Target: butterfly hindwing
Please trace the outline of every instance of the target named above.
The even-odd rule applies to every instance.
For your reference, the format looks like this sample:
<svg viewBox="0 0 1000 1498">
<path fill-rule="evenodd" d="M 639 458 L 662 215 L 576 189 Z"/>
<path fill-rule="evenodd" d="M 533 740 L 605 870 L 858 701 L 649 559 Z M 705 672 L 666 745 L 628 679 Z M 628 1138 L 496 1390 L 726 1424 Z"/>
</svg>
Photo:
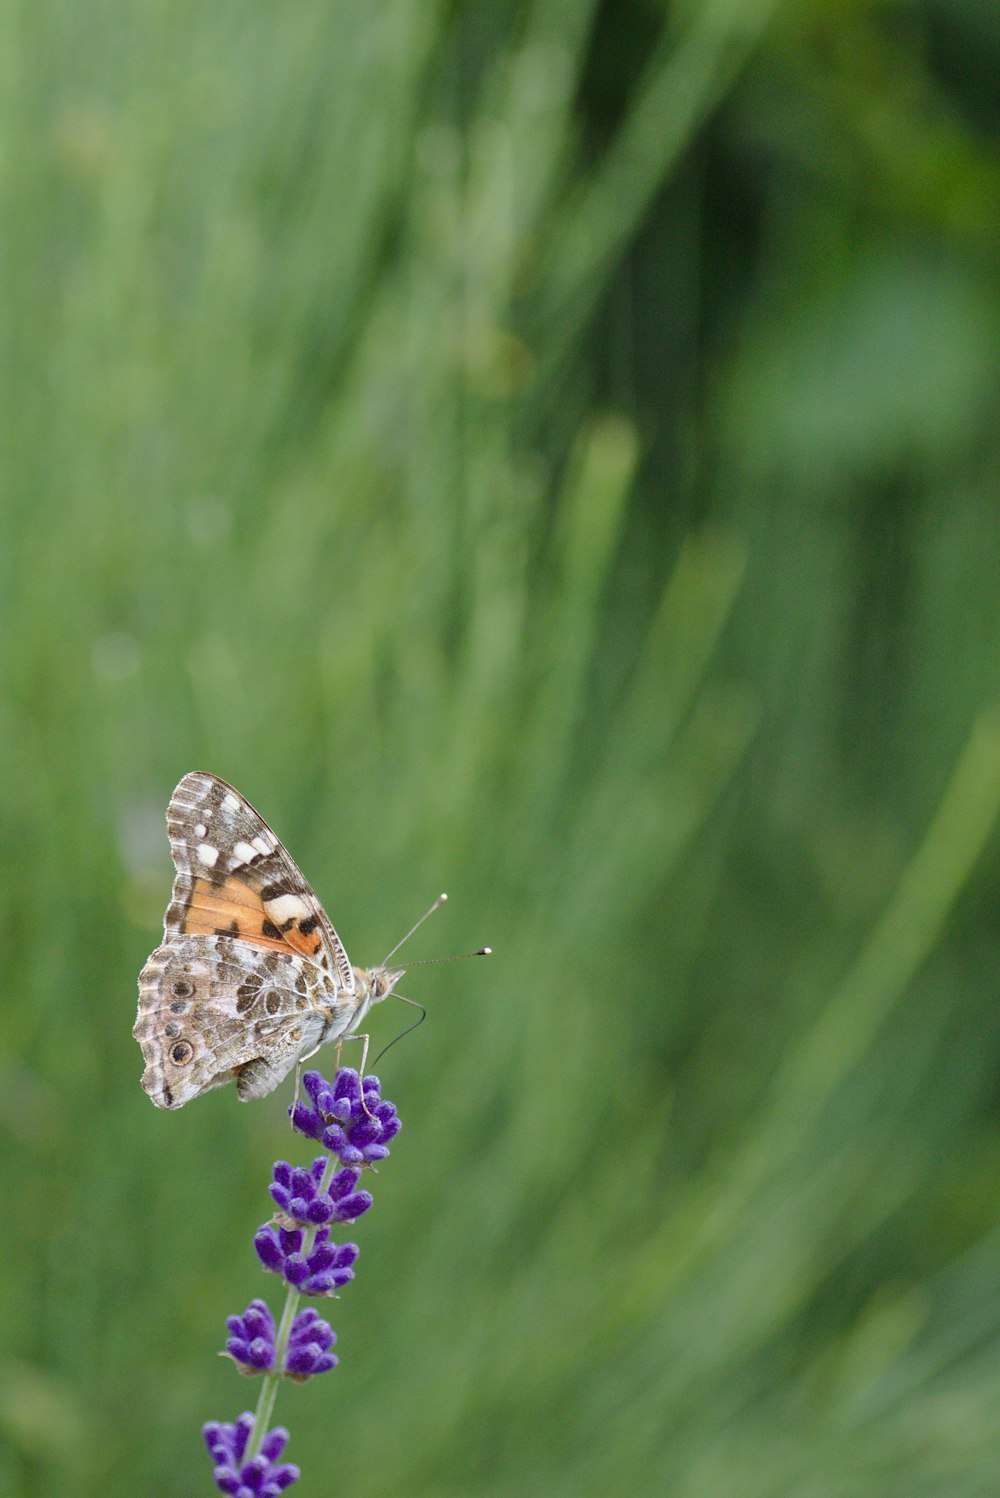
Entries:
<svg viewBox="0 0 1000 1498">
<path fill-rule="evenodd" d="M 141 1046 L 146 1065 L 141 1084 L 158 1106 L 174 1110 L 204 1092 L 236 1078 L 240 1097 L 261 1097 L 278 1085 L 299 1058 L 319 1045 L 337 995 L 324 971 L 292 952 L 253 947 L 237 938 L 198 933 L 179 936 L 164 943 L 149 958 L 139 979 L 139 1011 L 133 1033 Z"/>
</svg>

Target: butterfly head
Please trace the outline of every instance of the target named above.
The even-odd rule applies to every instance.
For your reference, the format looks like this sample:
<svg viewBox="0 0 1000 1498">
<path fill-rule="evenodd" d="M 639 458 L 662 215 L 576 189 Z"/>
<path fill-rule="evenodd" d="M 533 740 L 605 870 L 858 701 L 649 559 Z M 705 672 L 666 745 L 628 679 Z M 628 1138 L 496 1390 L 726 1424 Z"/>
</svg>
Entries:
<svg viewBox="0 0 1000 1498">
<path fill-rule="evenodd" d="M 383 966 L 378 966 L 368 969 L 354 969 L 359 991 L 362 993 L 369 1006 L 382 1001 L 392 992 L 396 983 L 406 969 L 394 969 Z"/>
</svg>

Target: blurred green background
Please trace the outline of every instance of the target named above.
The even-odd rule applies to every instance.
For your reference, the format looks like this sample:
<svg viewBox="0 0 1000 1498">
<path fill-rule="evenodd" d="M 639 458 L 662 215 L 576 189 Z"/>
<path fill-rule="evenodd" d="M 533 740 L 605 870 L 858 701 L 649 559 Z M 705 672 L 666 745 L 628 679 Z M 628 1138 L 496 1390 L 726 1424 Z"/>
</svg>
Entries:
<svg viewBox="0 0 1000 1498">
<path fill-rule="evenodd" d="M 430 1498 L 668 1494 L 675 1498 L 993 1498 L 1000 1489 L 999 838 L 1000 11 L 993 0 L 618 0 L 424 1 L 14 1 L 0 12 L 2 473 L 0 768 L 3 938 L 0 1496 L 210 1492 L 200 1424 L 253 1406 L 257 1390 L 216 1357 L 227 1315 L 277 1288 L 252 1255 L 272 1159 L 310 1157 L 287 1133 L 284 1093 L 244 1109 L 229 1088 L 166 1116 L 140 1092 L 134 978 L 158 936 L 170 877 L 163 809 L 182 772 L 210 768 L 256 803 L 315 883 L 356 962 L 376 962 L 441 888 L 452 900 L 411 945 L 414 958 L 492 943 L 494 959 L 409 975 L 429 1021 L 377 1068 L 405 1123 L 363 1223 L 358 1279 L 332 1308 L 341 1368 L 278 1398 L 302 1492 Z M 379 1045 L 412 1017 L 388 1004 L 373 1017 Z"/>
</svg>

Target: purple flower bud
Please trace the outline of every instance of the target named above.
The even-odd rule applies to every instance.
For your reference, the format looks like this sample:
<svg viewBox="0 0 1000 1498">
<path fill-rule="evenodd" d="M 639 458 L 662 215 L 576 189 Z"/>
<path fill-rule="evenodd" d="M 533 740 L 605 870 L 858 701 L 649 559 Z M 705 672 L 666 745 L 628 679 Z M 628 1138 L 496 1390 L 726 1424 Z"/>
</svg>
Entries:
<svg viewBox="0 0 1000 1498">
<path fill-rule="evenodd" d="M 302 1236 L 301 1231 L 295 1234 L 268 1224 L 259 1230 L 254 1239 L 254 1246 L 264 1268 L 274 1273 L 283 1274 L 286 1255 L 293 1250 L 287 1240 L 297 1237 L 301 1247 Z"/>
<path fill-rule="evenodd" d="M 275 1358 L 275 1324 L 267 1304 L 258 1298 L 251 1302 L 243 1316 L 230 1316 L 226 1323 L 230 1334 L 226 1344 L 226 1353 L 235 1361 L 241 1372 L 249 1375 L 269 1371 L 273 1366 Z"/>
<path fill-rule="evenodd" d="M 338 1357 L 329 1351 L 336 1339 L 334 1332 L 313 1308 L 308 1308 L 296 1316 L 290 1332 L 284 1367 L 285 1373 L 295 1381 L 301 1382 L 317 1374 L 328 1371 L 337 1365 Z"/>
<path fill-rule="evenodd" d="M 214 1477 L 216 1485 L 221 1492 L 243 1498 L 274 1498 L 298 1480 L 300 1472 L 297 1466 L 279 1461 L 288 1440 L 288 1432 L 279 1426 L 264 1438 L 259 1454 L 245 1463 L 243 1459 L 254 1423 L 254 1416 L 248 1412 L 243 1414 L 235 1424 L 209 1422 L 202 1428 L 206 1444 L 215 1464 Z"/>
</svg>

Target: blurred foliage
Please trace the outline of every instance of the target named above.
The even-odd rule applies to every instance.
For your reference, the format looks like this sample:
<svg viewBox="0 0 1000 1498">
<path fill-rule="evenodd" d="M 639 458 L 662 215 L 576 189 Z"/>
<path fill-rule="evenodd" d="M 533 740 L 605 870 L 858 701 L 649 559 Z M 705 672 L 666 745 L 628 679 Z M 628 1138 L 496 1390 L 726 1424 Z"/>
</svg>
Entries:
<svg viewBox="0 0 1000 1498">
<path fill-rule="evenodd" d="M 5 996 L 0 1065 L 5 1200 L 0 1308 L 0 1496 L 209 1491 L 200 1423 L 252 1407 L 255 1392 L 214 1356 L 226 1316 L 266 1290 L 251 1251 L 271 1160 L 290 1151 L 281 1095 L 244 1110 L 227 1088 L 170 1117 L 148 1106 L 132 1037 L 135 975 L 156 937 L 169 882 L 163 806 L 183 771 L 213 769 L 255 801 L 315 882 L 356 961 L 376 961 L 442 886 L 453 901 L 414 942 L 413 956 L 493 943 L 495 959 L 408 978 L 431 1016 L 379 1069 L 406 1123 L 363 1224 L 358 1280 L 333 1308 L 341 1368 L 278 1402 L 306 1494 L 670 1495 L 674 1498 L 993 1498 L 1000 1487 L 1000 1134 L 996 1104 L 1000 766 L 997 401 L 1000 342 L 1000 12 L 992 0 L 539 0 L 488 4 L 33 1 L 0 12 L 3 218 L 0 762 Z M 373 1026 L 383 1044 L 409 1016 L 385 1006 Z"/>
</svg>

